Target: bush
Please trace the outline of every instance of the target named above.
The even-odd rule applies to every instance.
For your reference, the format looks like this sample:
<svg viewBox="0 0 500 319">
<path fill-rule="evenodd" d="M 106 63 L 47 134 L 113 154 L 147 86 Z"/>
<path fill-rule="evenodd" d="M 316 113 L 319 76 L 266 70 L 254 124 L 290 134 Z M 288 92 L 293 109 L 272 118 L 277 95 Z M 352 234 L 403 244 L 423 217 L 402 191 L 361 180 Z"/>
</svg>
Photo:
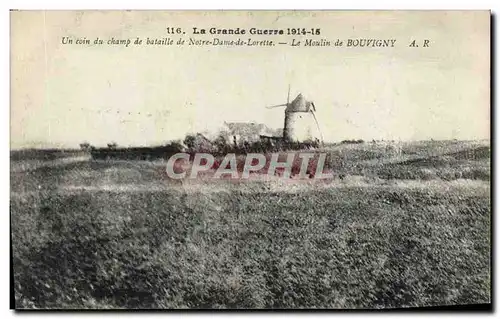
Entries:
<svg viewBox="0 0 500 319">
<path fill-rule="evenodd" d="M 364 142 L 364 140 L 360 139 L 357 140 L 353 139 L 351 140 L 345 140 L 341 141 L 341 144 L 363 144 Z"/>
</svg>

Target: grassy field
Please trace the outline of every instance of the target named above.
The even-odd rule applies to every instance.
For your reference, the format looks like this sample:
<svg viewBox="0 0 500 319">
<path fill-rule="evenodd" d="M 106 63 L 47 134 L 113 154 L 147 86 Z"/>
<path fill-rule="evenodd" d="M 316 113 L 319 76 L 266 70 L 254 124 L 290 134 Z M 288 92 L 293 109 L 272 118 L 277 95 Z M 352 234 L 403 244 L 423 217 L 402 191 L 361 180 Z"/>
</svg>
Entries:
<svg viewBox="0 0 500 319">
<path fill-rule="evenodd" d="M 21 308 L 375 308 L 490 303 L 490 144 L 483 142 L 433 142 L 405 143 L 400 153 L 392 154 L 387 147 L 375 144 L 328 146 L 329 167 L 335 174 L 334 181 L 289 183 L 278 180 L 230 183 L 217 181 L 169 182 L 162 173 L 164 163 L 87 160 L 28 164 L 17 158 L 11 163 L 11 218 L 16 307 Z"/>
</svg>

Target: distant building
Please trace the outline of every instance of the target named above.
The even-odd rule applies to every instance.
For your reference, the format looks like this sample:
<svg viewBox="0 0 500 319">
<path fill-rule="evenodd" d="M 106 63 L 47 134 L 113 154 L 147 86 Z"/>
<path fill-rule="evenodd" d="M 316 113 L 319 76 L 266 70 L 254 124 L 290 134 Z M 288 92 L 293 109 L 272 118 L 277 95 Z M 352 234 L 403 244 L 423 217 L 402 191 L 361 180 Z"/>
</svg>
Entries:
<svg viewBox="0 0 500 319">
<path fill-rule="evenodd" d="M 282 133 L 281 129 L 277 130 L 274 130 L 261 123 L 247 122 L 224 122 L 223 128 L 222 128 L 220 133 L 226 140 L 230 144 L 239 145 L 245 143 L 252 143 L 260 141 L 261 137 L 278 138 L 282 137 Z"/>
</svg>

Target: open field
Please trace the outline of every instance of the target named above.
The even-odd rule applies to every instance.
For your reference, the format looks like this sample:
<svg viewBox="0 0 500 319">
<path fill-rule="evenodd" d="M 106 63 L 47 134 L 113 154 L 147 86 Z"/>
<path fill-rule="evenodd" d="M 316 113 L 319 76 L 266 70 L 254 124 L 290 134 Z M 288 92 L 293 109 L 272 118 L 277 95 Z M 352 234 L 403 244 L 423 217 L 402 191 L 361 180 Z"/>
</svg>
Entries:
<svg viewBox="0 0 500 319">
<path fill-rule="evenodd" d="M 328 146 L 328 168 L 334 172 L 335 179 L 327 182 L 301 181 L 293 183 L 277 179 L 234 182 L 220 181 L 167 181 L 164 174 L 164 162 L 126 161 L 107 161 L 44 159 L 34 163 L 19 158 L 11 159 L 11 217 L 16 306 L 20 308 L 359 308 L 408 307 L 480 303 L 490 303 L 490 142 L 429 141 L 404 144 L 398 153 L 384 145 L 370 144 Z"/>
</svg>

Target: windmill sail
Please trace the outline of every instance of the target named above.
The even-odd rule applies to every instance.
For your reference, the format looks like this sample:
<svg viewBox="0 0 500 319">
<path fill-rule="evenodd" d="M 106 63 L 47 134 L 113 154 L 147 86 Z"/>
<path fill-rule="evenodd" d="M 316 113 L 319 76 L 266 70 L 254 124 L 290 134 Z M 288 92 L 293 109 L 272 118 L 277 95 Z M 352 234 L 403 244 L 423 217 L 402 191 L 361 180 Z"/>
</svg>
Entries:
<svg viewBox="0 0 500 319">
<path fill-rule="evenodd" d="M 288 102 L 287 104 L 282 104 L 271 106 L 265 107 L 268 109 L 270 109 L 284 106 L 288 106 Z"/>
<path fill-rule="evenodd" d="M 312 115 L 314 119 L 319 133 L 321 138 L 321 143 L 323 147 L 324 145 L 324 140 L 323 135 L 321 129 L 319 125 L 319 123 L 314 113 L 314 112 L 311 111 Z M 314 107 L 314 104 L 313 105 Z"/>
<path fill-rule="evenodd" d="M 288 105 L 290 101 L 290 93 L 291 85 L 289 84 L 288 88 L 287 101 L 286 105 L 288 106 Z"/>
</svg>

